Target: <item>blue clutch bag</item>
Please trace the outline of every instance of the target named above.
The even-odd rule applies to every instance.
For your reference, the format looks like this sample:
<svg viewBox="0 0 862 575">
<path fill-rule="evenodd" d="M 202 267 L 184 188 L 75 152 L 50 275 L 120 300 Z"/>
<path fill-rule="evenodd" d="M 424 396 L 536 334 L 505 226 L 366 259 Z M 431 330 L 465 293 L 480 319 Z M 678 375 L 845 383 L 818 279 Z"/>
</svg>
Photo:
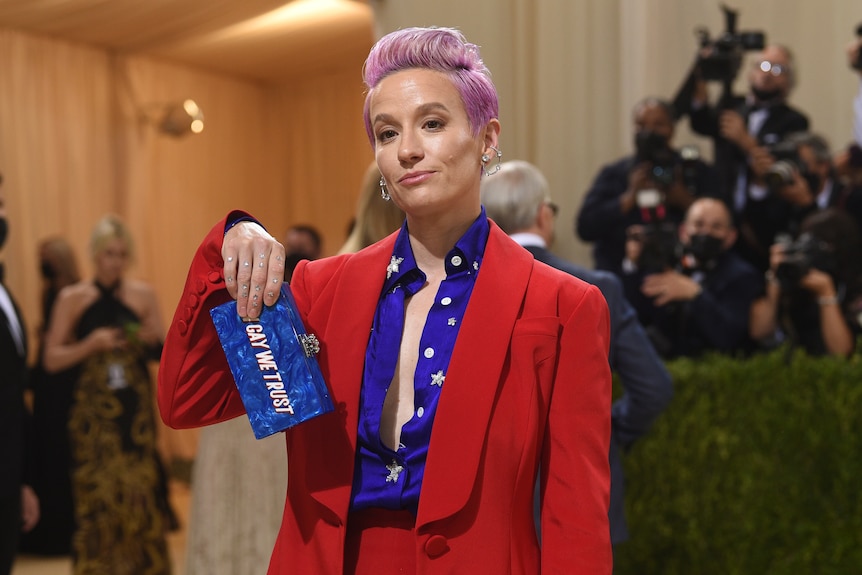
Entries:
<svg viewBox="0 0 862 575">
<path fill-rule="evenodd" d="M 319 415 L 332 411 L 334 407 L 315 356 L 319 349 L 316 337 L 306 333 L 289 287 L 283 284 L 279 298 L 275 304 L 265 308 L 258 319 L 251 321 L 244 320 L 236 313 L 236 301 L 231 301 L 213 308 L 210 312 L 223 349 L 256 438 L 261 439 Z"/>
</svg>

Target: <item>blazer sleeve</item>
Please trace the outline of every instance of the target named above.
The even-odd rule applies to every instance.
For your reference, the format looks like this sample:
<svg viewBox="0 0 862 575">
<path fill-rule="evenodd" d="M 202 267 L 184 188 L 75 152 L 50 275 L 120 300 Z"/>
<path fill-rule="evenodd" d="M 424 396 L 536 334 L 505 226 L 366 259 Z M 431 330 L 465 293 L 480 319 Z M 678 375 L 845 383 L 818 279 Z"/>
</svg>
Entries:
<svg viewBox="0 0 862 575">
<path fill-rule="evenodd" d="M 542 573 L 611 574 L 612 562 L 608 516 L 610 481 L 609 459 L 610 435 L 611 377 L 608 361 L 610 330 L 607 304 L 597 287 L 588 286 L 568 317 L 561 316 L 562 325 L 557 373 L 555 378 L 544 442 L 541 473 Z"/>
<path fill-rule="evenodd" d="M 620 280 L 610 274 L 601 274 L 596 282 L 608 302 L 611 322 L 611 333 L 610 364 L 613 371 L 617 373 L 624 392 L 622 396 L 614 402 L 612 410 L 613 433 L 620 445 L 627 448 L 646 433 L 656 418 L 666 409 L 673 397 L 673 389 L 671 376 L 649 339 L 638 319 L 636 311 L 625 298 Z"/>
<path fill-rule="evenodd" d="M 248 218 L 243 212 L 232 212 L 211 229 L 198 249 L 192 261 L 182 294 L 166 337 L 161 358 L 158 379 L 158 402 L 162 420 L 169 426 L 175 428 L 196 427 L 215 423 L 235 417 L 245 412 L 209 312 L 212 308 L 231 299 L 225 286 L 221 250 L 226 224 Z"/>
</svg>

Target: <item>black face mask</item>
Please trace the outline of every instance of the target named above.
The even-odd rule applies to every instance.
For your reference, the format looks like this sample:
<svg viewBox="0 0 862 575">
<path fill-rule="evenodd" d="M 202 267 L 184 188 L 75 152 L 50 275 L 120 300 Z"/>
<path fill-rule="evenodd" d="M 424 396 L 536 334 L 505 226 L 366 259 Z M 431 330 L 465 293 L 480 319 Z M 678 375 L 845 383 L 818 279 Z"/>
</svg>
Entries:
<svg viewBox="0 0 862 575">
<path fill-rule="evenodd" d="M 690 236 L 688 244 L 686 248 L 687 253 L 694 257 L 697 262 L 699 267 L 708 267 L 713 264 L 718 257 L 723 253 L 723 239 L 706 234 L 696 234 Z"/>
<path fill-rule="evenodd" d="M 753 88 L 751 90 L 758 102 L 766 104 L 779 101 L 782 97 L 782 93 L 781 89 L 765 90 Z"/>
<path fill-rule="evenodd" d="M 811 193 L 816 196 L 819 192 L 822 184 L 822 180 L 818 174 L 807 172 L 802 174 L 807 184 Z"/>
<path fill-rule="evenodd" d="M 41 261 L 40 268 L 41 274 L 43 278 L 48 280 L 52 280 L 57 276 L 56 272 L 49 262 L 45 261 Z"/>
<path fill-rule="evenodd" d="M 4 245 L 8 235 L 8 220 L 4 217 L 0 217 L 0 249 Z"/>
</svg>

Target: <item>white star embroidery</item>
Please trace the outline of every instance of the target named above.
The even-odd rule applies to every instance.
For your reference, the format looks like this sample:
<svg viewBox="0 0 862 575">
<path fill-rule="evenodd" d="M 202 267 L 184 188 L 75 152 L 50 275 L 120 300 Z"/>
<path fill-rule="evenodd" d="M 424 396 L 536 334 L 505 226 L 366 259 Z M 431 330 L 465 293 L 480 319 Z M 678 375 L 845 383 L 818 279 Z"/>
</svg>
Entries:
<svg viewBox="0 0 862 575">
<path fill-rule="evenodd" d="M 447 323 L 448 323 L 449 326 L 455 326 L 456 324 L 456 318 L 452 317 L 450 318 L 449 318 Z"/>
<path fill-rule="evenodd" d="M 401 472 L 404 470 L 403 466 L 399 465 L 396 460 L 393 459 L 391 464 L 385 466 L 389 472 L 389 475 L 387 476 L 386 481 L 387 482 L 397 483 Z"/>
<path fill-rule="evenodd" d="M 442 370 L 439 370 L 437 373 L 431 374 L 431 385 L 435 385 L 441 388 L 445 378 L 445 376 Z"/>
<path fill-rule="evenodd" d="M 479 265 L 478 261 L 474 261 L 473 264 L 473 266 L 474 270 L 478 270 L 479 266 Z"/>
<path fill-rule="evenodd" d="M 397 273 L 399 270 L 399 264 L 402 262 L 404 258 L 400 258 L 393 255 L 391 258 L 390 264 L 387 267 L 387 279 L 389 279 L 393 273 Z"/>
</svg>

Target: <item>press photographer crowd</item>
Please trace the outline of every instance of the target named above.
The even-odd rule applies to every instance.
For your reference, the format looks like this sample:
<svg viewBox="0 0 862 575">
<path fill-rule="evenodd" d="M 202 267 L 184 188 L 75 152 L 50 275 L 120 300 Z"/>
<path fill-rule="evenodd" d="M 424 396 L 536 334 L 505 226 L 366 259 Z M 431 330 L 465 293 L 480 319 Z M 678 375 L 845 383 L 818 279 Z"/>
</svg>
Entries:
<svg viewBox="0 0 862 575">
<path fill-rule="evenodd" d="M 837 152 L 810 124 L 806 114 L 787 103 L 797 81 L 793 52 L 786 46 L 767 43 L 764 31 L 736 32 L 736 13 L 725 8 L 725 32 L 713 40 L 702 30 L 696 60 L 672 102 L 650 97 L 634 106 L 634 153 L 603 167 L 593 181 L 574 223 L 579 238 L 592 244 L 595 267 L 618 275 L 658 353 L 665 359 L 696 355 L 709 350 L 743 355 L 789 343 L 815 355 L 849 356 L 862 329 L 862 283 L 860 231 L 862 224 L 862 23 L 845 51 L 851 73 L 860 75 L 857 95 L 847 95 L 854 108 L 853 141 L 836 143 Z M 673 147 L 674 124 L 686 116 L 693 132 L 711 139 L 714 161 L 706 163 L 694 146 Z M 739 74 L 746 74 L 748 89 L 745 95 L 734 95 L 731 87 Z M 709 90 L 710 83 L 720 83 L 720 90 Z"/>
</svg>

